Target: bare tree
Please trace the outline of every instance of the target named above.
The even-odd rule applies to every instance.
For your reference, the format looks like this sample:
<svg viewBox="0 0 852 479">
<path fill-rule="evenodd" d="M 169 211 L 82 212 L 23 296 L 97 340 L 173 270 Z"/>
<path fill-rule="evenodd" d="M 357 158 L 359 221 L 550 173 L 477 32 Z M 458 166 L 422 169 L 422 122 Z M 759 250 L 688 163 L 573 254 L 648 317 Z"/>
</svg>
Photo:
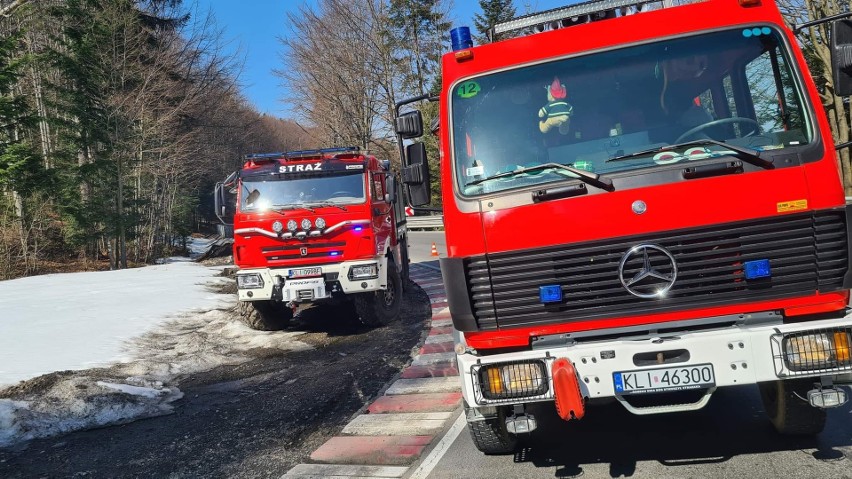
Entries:
<svg viewBox="0 0 852 479">
<path fill-rule="evenodd" d="M 829 41 L 829 24 L 825 23 L 804 29 L 800 33 L 801 43 L 812 74 L 819 90 L 823 108 L 825 109 L 834 138 L 840 143 L 849 141 L 850 126 L 849 111 L 843 97 L 836 95 L 832 77 L 831 56 Z M 785 18 L 791 26 L 813 20 L 848 11 L 850 3 L 833 0 L 778 0 L 778 4 Z M 852 195 L 852 167 L 849 150 L 845 149 L 838 152 L 838 166 L 847 195 Z"/>
</svg>

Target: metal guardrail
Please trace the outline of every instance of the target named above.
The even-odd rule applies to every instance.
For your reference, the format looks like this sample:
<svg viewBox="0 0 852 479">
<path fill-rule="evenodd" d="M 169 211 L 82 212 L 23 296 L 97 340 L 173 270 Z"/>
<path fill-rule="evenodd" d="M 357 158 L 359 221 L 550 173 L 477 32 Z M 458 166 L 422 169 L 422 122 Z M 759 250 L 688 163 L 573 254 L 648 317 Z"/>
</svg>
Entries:
<svg viewBox="0 0 852 479">
<path fill-rule="evenodd" d="M 443 229 L 444 226 L 443 221 L 443 215 L 429 215 L 427 216 L 411 216 L 406 218 L 406 225 L 409 230 Z"/>
</svg>

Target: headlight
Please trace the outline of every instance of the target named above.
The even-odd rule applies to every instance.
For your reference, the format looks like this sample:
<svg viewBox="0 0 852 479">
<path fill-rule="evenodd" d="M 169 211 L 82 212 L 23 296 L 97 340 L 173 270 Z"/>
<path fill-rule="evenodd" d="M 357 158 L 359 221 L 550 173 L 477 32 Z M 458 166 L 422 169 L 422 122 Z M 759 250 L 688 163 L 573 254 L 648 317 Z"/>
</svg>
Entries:
<svg viewBox="0 0 852 479">
<path fill-rule="evenodd" d="M 365 279 L 373 279 L 378 277 L 377 265 L 373 263 L 374 264 L 360 265 L 350 267 L 348 276 L 350 280 Z"/>
<path fill-rule="evenodd" d="M 784 338 L 783 349 L 788 367 L 792 370 L 800 371 L 831 368 L 850 365 L 850 334 L 848 330 L 839 330 L 820 333 L 800 334 L 792 335 Z"/>
<path fill-rule="evenodd" d="M 298 227 L 298 223 L 293 219 L 289 219 L 287 223 L 287 227 L 288 231 L 292 232 L 296 231 Z"/>
<path fill-rule="evenodd" d="M 480 383 L 483 396 L 487 399 L 504 399 L 537 396 L 545 393 L 549 387 L 543 361 L 527 361 L 525 362 L 505 363 L 488 366 L 480 370 Z"/>
<path fill-rule="evenodd" d="M 253 273 L 247 274 L 237 275 L 237 281 L 239 289 L 254 289 L 263 288 L 264 282 L 260 274 Z"/>
<path fill-rule="evenodd" d="M 274 232 L 279 233 L 283 230 L 283 224 L 279 221 L 277 220 L 272 223 L 272 228 Z"/>
<path fill-rule="evenodd" d="M 311 221 L 308 219 L 304 219 L 301 221 L 301 225 L 302 229 L 307 231 L 308 230 L 311 228 Z"/>
<path fill-rule="evenodd" d="M 320 229 L 324 229 L 326 226 L 326 221 L 322 218 L 317 218 L 315 222 L 315 224 L 316 228 Z"/>
</svg>

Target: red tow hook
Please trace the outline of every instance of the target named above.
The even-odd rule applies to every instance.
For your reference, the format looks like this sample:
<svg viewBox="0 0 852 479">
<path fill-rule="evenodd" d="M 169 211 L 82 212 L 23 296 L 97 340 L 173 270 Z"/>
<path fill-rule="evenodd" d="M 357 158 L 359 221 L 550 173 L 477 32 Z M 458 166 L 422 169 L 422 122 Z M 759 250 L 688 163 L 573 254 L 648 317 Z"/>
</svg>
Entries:
<svg viewBox="0 0 852 479">
<path fill-rule="evenodd" d="M 574 419 L 580 419 L 584 417 L 585 409 L 584 401 L 582 396 L 576 371 L 572 363 L 567 358 L 559 358 L 552 364 L 552 373 L 555 401 L 556 408 L 558 413 L 561 418 L 567 421 Z"/>
</svg>

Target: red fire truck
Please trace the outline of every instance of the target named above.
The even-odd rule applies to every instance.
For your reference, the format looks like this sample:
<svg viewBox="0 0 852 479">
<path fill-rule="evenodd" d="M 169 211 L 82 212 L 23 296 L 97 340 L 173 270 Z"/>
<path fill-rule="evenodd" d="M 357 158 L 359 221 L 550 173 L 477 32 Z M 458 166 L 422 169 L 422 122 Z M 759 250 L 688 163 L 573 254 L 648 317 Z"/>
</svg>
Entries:
<svg viewBox="0 0 852 479">
<path fill-rule="evenodd" d="M 225 194 L 230 191 L 236 195 L 233 219 L 234 234 L 233 257 L 239 269 L 236 275 L 238 294 L 244 318 L 251 327 L 263 330 L 281 329 L 286 326 L 299 306 L 318 302 L 351 299 L 363 323 L 378 327 L 399 317 L 403 282 L 408 279 L 408 257 L 405 218 L 402 201 L 397 201 L 399 184 L 389 170 L 389 163 L 350 147 L 248 155 L 241 170 L 215 186 L 216 211 L 224 223 L 229 205 Z"/>
<path fill-rule="evenodd" d="M 580 419 L 595 402 L 616 400 L 635 415 L 695 410 L 704 406 L 719 387 L 758 385 L 769 417 L 779 432 L 811 434 L 823 430 L 826 408 L 846 403 L 847 393 L 839 385 L 852 381 L 852 318 L 846 317 L 851 284 L 849 218 L 836 160 L 836 149 L 819 95 L 795 36 L 771 0 L 713 0 L 675 5 L 633 0 L 606 0 L 578 4 L 516 19 L 493 27 L 494 34 L 510 33 L 514 38 L 473 47 L 464 31 L 453 31 L 454 51 L 443 57 L 438 136 L 447 255 L 440 260 L 454 327 L 468 425 L 477 448 L 486 453 L 509 453 L 520 436 L 537 428 L 528 405 L 549 401 L 564 420 Z M 403 178 L 415 206 L 429 201 L 425 147 L 415 142 L 405 147 Z M 395 127 L 401 138 L 417 138 L 423 127 L 418 111 L 398 115 Z M 849 21 L 833 21 L 832 48 L 843 53 L 852 50 Z M 836 60 L 835 90 L 849 95 L 848 59 Z"/>
</svg>

